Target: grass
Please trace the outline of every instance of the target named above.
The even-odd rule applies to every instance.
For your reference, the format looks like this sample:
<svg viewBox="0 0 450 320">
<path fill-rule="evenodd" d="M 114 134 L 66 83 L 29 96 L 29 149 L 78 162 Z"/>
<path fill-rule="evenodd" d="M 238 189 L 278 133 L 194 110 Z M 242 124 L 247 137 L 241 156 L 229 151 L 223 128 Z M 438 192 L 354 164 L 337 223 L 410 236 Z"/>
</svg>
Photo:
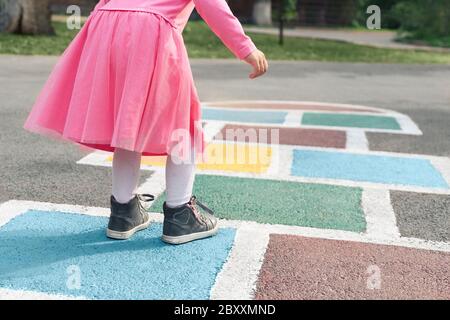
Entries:
<svg viewBox="0 0 450 320">
<path fill-rule="evenodd" d="M 279 46 L 277 36 L 269 35 L 248 33 L 254 41 L 257 46 L 263 51 L 269 59 L 276 60 L 303 60 L 324 61 L 347 62 L 388 63 L 415 63 L 419 64 L 434 63 L 450 64 L 450 53 L 434 52 L 415 50 L 388 49 L 352 44 L 340 41 L 320 40 L 295 37 L 286 37 L 284 46 Z M 187 27 L 184 36 L 191 57 L 200 58 L 214 57 L 215 58 L 226 58 L 231 56 L 223 47 L 220 42 L 203 23 L 197 22 L 191 22 Z"/>
<path fill-rule="evenodd" d="M 450 48 L 450 36 L 444 37 L 440 36 L 420 36 L 410 35 L 406 35 L 404 36 L 399 38 L 398 41 L 400 42 L 414 44 L 422 45 L 426 45 L 436 47 Z"/>
<path fill-rule="evenodd" d="M 431 63 L 450 64 L 450 53 L 438 52 L 431 52 L 416 50 L 404 50 L 376 48 L 337 41 L 321 40 L 291 37 L 286 37 L 284 46 L 279 46 L 277 36 L 269 35 L 248 33 L 260 49 L 264 51 L 270 60 L 297 60 L 320 61 L 350 62 L 385 63 L 405 63 L 424 64 Z M 61 54 L 76 34 L 78 30 L 68 30 L 63 22 L 53 21 L 57 36 L 28 36 L 12 34 L 0 34 L 0 54 L 47 55 L 57 55 Z M 187 26 L 183 34 L 190 58 L 233 58 L 232 54 L 226 49 L 220 41 L 202 21 L 191 21 Z"/>
<path fill-rule="evenodd" d="M 5 54 L 39 55 L 60 55 L 68 45 L 78 32 L 78 30 L 71 30 L 67 29 L 66 24 L 62 22 L 52 22 L 57 36 L 36 36 L 12 34 L 0 33 L 0 53 Z"/>
</svg>

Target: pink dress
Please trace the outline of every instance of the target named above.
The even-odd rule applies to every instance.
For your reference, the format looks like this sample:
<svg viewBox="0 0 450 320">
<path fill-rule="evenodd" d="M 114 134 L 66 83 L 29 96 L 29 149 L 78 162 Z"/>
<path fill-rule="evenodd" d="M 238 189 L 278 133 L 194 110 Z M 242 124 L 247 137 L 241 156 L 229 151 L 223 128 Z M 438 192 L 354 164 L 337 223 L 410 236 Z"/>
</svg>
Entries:
<svg viewBox="0 0 450 320">
<path fill-rule="evenodd" d="M 192 142 L 197 152 L 203 152 L 204 146 L 201 124 L 201 108 L 182 36 L 182 32 L 194 7 L 214 32 L 238 59 L 242 59 L 255 50 L 255 46 L 229 8 L 225 0 L 100 0 L 83 27 L 58 61 L 36 102 L 24 126 L 29 131 L 58 137 L 100 150 L 113 151 L 116 147 L 139 152 L 145 155 L 166 155 L 181 142 Z"/>
</svg>

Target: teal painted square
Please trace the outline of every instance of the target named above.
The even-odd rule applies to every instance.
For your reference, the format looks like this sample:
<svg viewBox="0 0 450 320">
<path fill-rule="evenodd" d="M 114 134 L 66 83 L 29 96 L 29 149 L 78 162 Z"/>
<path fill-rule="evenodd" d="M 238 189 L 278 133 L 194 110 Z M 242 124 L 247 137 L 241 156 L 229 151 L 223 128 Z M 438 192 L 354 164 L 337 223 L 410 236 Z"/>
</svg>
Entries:
<svg viewBox="0 0 450 320">
<path fill-rule="evenodd" d="M 400 125 L 394 117 L 386 116 L 359 115 L 351 114 L 342 114 L 320 113 L 309 113 L 307 112 L 303 114 L 302 121 L 302 125 L 316 125 L 321 126 L 344 127 L 359 128 L 374 129 L 378 129 L 401 130 Z"/>
<path fill-rule="evenodd" d="M 235 235 L 235 229 L 221 229 L 216 237 L 177 246 L 164 244 L 160 239 L 162 228 L 161 224 L 152 224 L 149 229 L 138 233 L 130 240 L 122 241 L 108 239 L 105 235 L 106 218 L 57 212 L 27 211 L 0 228 L 0 287 L 13 289 L 74 296 L 82 296 L 92 299 L 208 299 L 212 286 L 228 255 L 233 243 Z M 71 265 L 80 269 L 80 290 L 66 285 L 68 279 L 70 285 Z"/>
<path fill-rule="evenodd" d="M 361 204 L 362 189 L 347 187 L 273 180 L 217 176 L 213 175 L 197 175 L 194 187 L 194 192 L 198 199 L 213 209 L 218 217 L 226 219 L 235 220 L 255 221 L 261 223 L 289 225 L 364 232 L 366 227 L 366 223 Z M 162 194 L 152 206 L 151 211 L 160 211 L 165 198 Z"/>
<path fill-rule="evenodd" d="M 293 155 L 293 161 L 291 171 L 291 175 L 312 178 L 321 178 L 379 183 L 386 184 L 401 185 L 434 188 L 443 188 L 448 189 L 449 187 L 443 177 L 427 159 L 386 156 L 322 151 L 304 150 L 294 150 Z"/>
<path fill-rule="evenodd" d="M 267 111 L 262 112 L 260 111 L 253 111 L 231 110 L 217 109 L 207 108 L 202 110 L 202 119 L 205 120 L 230 121 L 235 122 L 260 123 L 280 124 L 284 123 L 287 112 Z"/>
</svg>

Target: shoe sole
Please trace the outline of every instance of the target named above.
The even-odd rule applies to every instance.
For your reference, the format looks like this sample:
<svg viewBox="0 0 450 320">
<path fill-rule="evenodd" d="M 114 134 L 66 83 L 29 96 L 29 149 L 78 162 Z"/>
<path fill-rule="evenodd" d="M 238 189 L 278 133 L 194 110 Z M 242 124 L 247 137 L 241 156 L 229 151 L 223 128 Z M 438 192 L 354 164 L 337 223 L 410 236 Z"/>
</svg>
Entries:
<svg viewBox="0 0 450 320">
<path fill-rule="evenodd" d="M 141 231 L 149 227 L 150 223 L 150 218 L 146 223 L 139 225 L 132 229 L 128 231 L 122 232 L 112 230 L 107 228 L 106 233 L 107 237 L 112 239 L 119 240 L 126 240 L 133 236 L 136 232 Z"/>
<path fill-rule="evenodd" d="M 165 243 L 177 245 L 182 244 L 196 240 L 207 238 L 216 235 L 218 231 L 218 225 L 216 225 L 214 229 L 207 231 L 189 234 L 188 235 L 176 236 L 171 236 L 163 235 L 161 238 Z"/>
</svg>

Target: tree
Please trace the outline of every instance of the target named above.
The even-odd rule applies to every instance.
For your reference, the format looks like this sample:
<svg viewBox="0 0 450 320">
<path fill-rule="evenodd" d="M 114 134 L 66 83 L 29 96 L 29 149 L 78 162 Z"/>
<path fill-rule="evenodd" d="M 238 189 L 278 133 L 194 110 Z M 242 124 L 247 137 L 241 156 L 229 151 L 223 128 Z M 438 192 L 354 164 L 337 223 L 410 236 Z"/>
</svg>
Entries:
<svg viewBox="0 0 450 320">
<path fill-rule="evenodd" d="M 0 31 L 21 33 L 26 34 L 55 34 L 51 24 L 50 0 L 0 0 Z"/>
<path fill-rule="evenodd" d="M 254 22 L 258 25 L 268 25 L 272 24 L 272 13 L 271 9 L 272 5 L 271 0 L 257 0 L 254 2 L 253 13 L 253 18 Z"/>
</svg>

